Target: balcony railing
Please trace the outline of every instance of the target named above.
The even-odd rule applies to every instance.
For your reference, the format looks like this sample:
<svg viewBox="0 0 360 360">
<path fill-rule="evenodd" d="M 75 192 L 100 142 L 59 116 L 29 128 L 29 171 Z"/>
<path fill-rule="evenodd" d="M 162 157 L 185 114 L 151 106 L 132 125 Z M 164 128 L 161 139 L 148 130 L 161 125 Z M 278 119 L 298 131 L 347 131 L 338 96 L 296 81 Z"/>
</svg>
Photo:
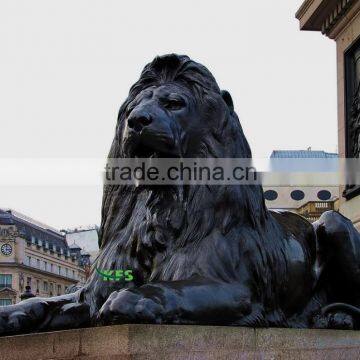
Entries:
<svg viewBox="0 0 360 360">
<path fill-rule="evenodd" d="M 309 221 L 313 222 L 319 219 L 320 217 L 325 211 L 334 210 L 334 202 L 332 201 L 310 201 L 302 206 L 298 209 L 298 213 L 309 220 Z"/>
</svg>

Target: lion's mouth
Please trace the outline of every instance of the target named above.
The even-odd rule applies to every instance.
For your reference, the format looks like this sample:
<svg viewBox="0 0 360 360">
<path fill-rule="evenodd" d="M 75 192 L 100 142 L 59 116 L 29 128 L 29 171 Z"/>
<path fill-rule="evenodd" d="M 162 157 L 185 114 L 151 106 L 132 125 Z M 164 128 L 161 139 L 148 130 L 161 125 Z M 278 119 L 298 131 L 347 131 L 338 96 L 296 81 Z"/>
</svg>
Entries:
<svg viewBox="0 0 360 360">
<path fill-rule="evenodd" d="M 140 158 L 170 158 L 181 157 L 180 146 L 179 148 L 178 143 L 173 136 L 169 136 L 169 134 L 158 134 L 155 136 L 142 132 L 138 135 L 132 134 L 127 139 L 125 143 L 125 147 L 127 151 L 129 157 Z"/>
<path fill-rule="evenodd" d="M 127 151 L 126 152 L 129 157 L 138 158 L 174 158 L 181 157 L 181 153 L 179 149 L 174 140 L 170 139 L 157 139 L 159 140 L 152 139 L 152 141 L 146 141 L 146 139 L 138 138 L 139 139 L 134 139 L 126 144 Z"/>
<path fill-rule="evenodd" d="M 134 149 L 133 150 L 133 157 L 138 158 L 171 158 L 180 157 L 180 155 L 176 152 L 169 150 L 170 151 L 163 150 L 159 150 L 155 148 L 142 144 L 138 144 L 138 146 Z"/>
<path fill-rule="evenodd" d="M 140 144 L 137 147 L 135 150 L 134 155 L 136 158 L 151 158 L 166 157 L 166 153 L 160 152 L 148 146 Z"/>
<path fill-rule="evenodd" d="M 180 137 L 177 131 L 169 126 L 159 126 L 163 123 L 157 124 L 154 119 L 153 122 L 139 130 L 135 130 L 131 127 L 126 126 L 123 138 L 122 139 L 124 152 L 128 157 L 135 158 L 168 158 L 181 157 L 180 142 Z"/>
</svg>

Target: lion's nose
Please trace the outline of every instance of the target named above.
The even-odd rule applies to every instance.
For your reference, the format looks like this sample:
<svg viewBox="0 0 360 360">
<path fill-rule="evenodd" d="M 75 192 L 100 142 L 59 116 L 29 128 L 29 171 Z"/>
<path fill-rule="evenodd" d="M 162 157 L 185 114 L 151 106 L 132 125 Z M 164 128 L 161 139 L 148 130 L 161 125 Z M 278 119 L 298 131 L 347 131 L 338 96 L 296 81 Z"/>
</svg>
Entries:
<svg viewBox="0 0 360 360">
<path fill-rule="evenodd" d="M 145 115 L 143 114 L 139 115 L 133 114 L 135 115 L 131 116 L 130 117 L 128 120 L 128 126 L 132 129 L 138 132 L 139 132 L 145 127 L 151 124 L 152 120 L 152 119 L 151 115 L 147 114 Z"/>
</svg>

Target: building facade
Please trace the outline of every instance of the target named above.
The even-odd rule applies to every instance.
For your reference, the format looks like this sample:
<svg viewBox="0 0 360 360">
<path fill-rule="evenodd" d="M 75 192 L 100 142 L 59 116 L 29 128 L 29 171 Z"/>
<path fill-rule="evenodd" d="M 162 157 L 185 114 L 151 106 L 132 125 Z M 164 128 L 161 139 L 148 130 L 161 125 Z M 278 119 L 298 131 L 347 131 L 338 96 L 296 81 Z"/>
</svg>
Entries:
<svg viewBox="0 0 360 360">
<path fill-rule="evenodd" d="M 25 291 L 25 286 L 30 286 L 32 292 L 35 296 L 46 297 L 64 294 L 71 285 L 84 285 L 90 259 L 87 253 L 81 253 L 81 249 L 75 244 L 68 246 L 65 235 L 50 227 L 12 210 L 0 210 L 0 306 L 12 304 L 19 302 L 21 294 Z"/>
<path fill-rule="evenodd" d="M 95 260 L 99 252 L 99 238 L 98 234 L 99 230 L 97 226 L 93 225 L 94 226 L 79 227 L 72 229 L 67 229 L 63 230 L 66 235 L 66 240 L 69 245 L 74 243 L 78 245 L 82 249 L 82 253 L 86 253 L 90 255 L 90 261 L 92 264 Z"/>
<path fill-rule="evenodd" d="M 266 204 L 269 209 L 280 210 L 286 210 L 295 212 L 303 215 L 307 213 L 309 205 L 306 204 L 312 203 L 311 207 L 316 207 L 316 213 L 321 215 L 321 211 L 325 208 L 331 209 L 335 208 L 339 197 L 339 186 L 317 185 L 319 186 L 264 186 L 264 195 Z M 338 154 L 334 153 L 329 153 L 322 151 L 309 150 L 277 150 L 273 151 L 270 157 L 272 159 L 283 159 L 287 160 L 296 159 L 316 159 L 321 161 L 321 159 L 338 158 Z M 312 211 L 309 220 L 316 220 Z"/>
<path fill-rule="evenodd" d="M 338 133 L 339 155 L 342 158 L 360 159 L 360 0 L 306 0 L 296 14 L 301 30 L 320 31 L 325 35 L 336 42 L 337 58 L 338 120 Z M 349 182 L 347 186 L 341 186 L 339 202 L 340 212 L 352 220 L 356 228 L 360 231 L 360 183 Z M 356 169 L 351 169 L 359 172 L 358 165 Z"/>
<path fill-rule="evenodd" d="M 295 212 L 309 220 L 311 222 L 313 222 L 319 219 L 322 214 L 327 211 L 333 210 L 338 211 L 338 200 L 334 200 L 336 201 L 310 201 L 300 207 Z"/>
</svg>

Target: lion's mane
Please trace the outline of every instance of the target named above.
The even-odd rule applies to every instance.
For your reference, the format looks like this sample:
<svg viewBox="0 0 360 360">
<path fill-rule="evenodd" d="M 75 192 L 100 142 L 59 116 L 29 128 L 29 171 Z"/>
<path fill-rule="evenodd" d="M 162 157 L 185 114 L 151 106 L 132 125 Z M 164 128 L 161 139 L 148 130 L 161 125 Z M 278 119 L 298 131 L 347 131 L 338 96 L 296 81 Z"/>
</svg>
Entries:
<svg viewBox="0 0 360 360">
<path fill-rule="evenodd" d="M 279 226 L 265 207 L 262 187 L 258 185 L 234 186 L 202 186 L 198 185 L 176 186 L 140 187 L 120 185 L 106 185 L 104 188 L 100 237 L 101 252 L 97 260 L 96 266 L 106 269 L 118 269 L 129 268 L 134 271 L 135 279 L 133 285 L 138 286 L 151 281 L 169 281 L 186 279 L 197 275 L 216 280 L 233 281 L 237 279 L 242 243 L 251 241 L 258 254 L 257 259 L 252 267 L 254 282 L 259 294 L 265 292 L 272 293 L 272 281 L 286 272 L 286 263 L 274 261 L 282 250 L 267 237 L 267 231 L 280 233 Z M 133 85 L 125 102 L 120 108 L 114 141 L 110 149 L 109 158 L 125 157 L 121 137 L 128 104 L 146 87 L 173 82 L 180 84 L 190 90 L 197 104 L 205 105 L 207 115 L 216 125 L 202 141 L 201 153 L 191 157 L 218 157 L 251 158 L 251 151 L 231 102 L 226 93 L 221 92 L 213 76 L 205 67 L 191 60 L 186 56 L 172 54 L 156 58 L 144 68 L 139 80 Z M 111 283 L 107 287 L 94 276 L 89 286 L 98 293 L 92 309 L 99 308 L 113 289 Z"/>
</svg>

